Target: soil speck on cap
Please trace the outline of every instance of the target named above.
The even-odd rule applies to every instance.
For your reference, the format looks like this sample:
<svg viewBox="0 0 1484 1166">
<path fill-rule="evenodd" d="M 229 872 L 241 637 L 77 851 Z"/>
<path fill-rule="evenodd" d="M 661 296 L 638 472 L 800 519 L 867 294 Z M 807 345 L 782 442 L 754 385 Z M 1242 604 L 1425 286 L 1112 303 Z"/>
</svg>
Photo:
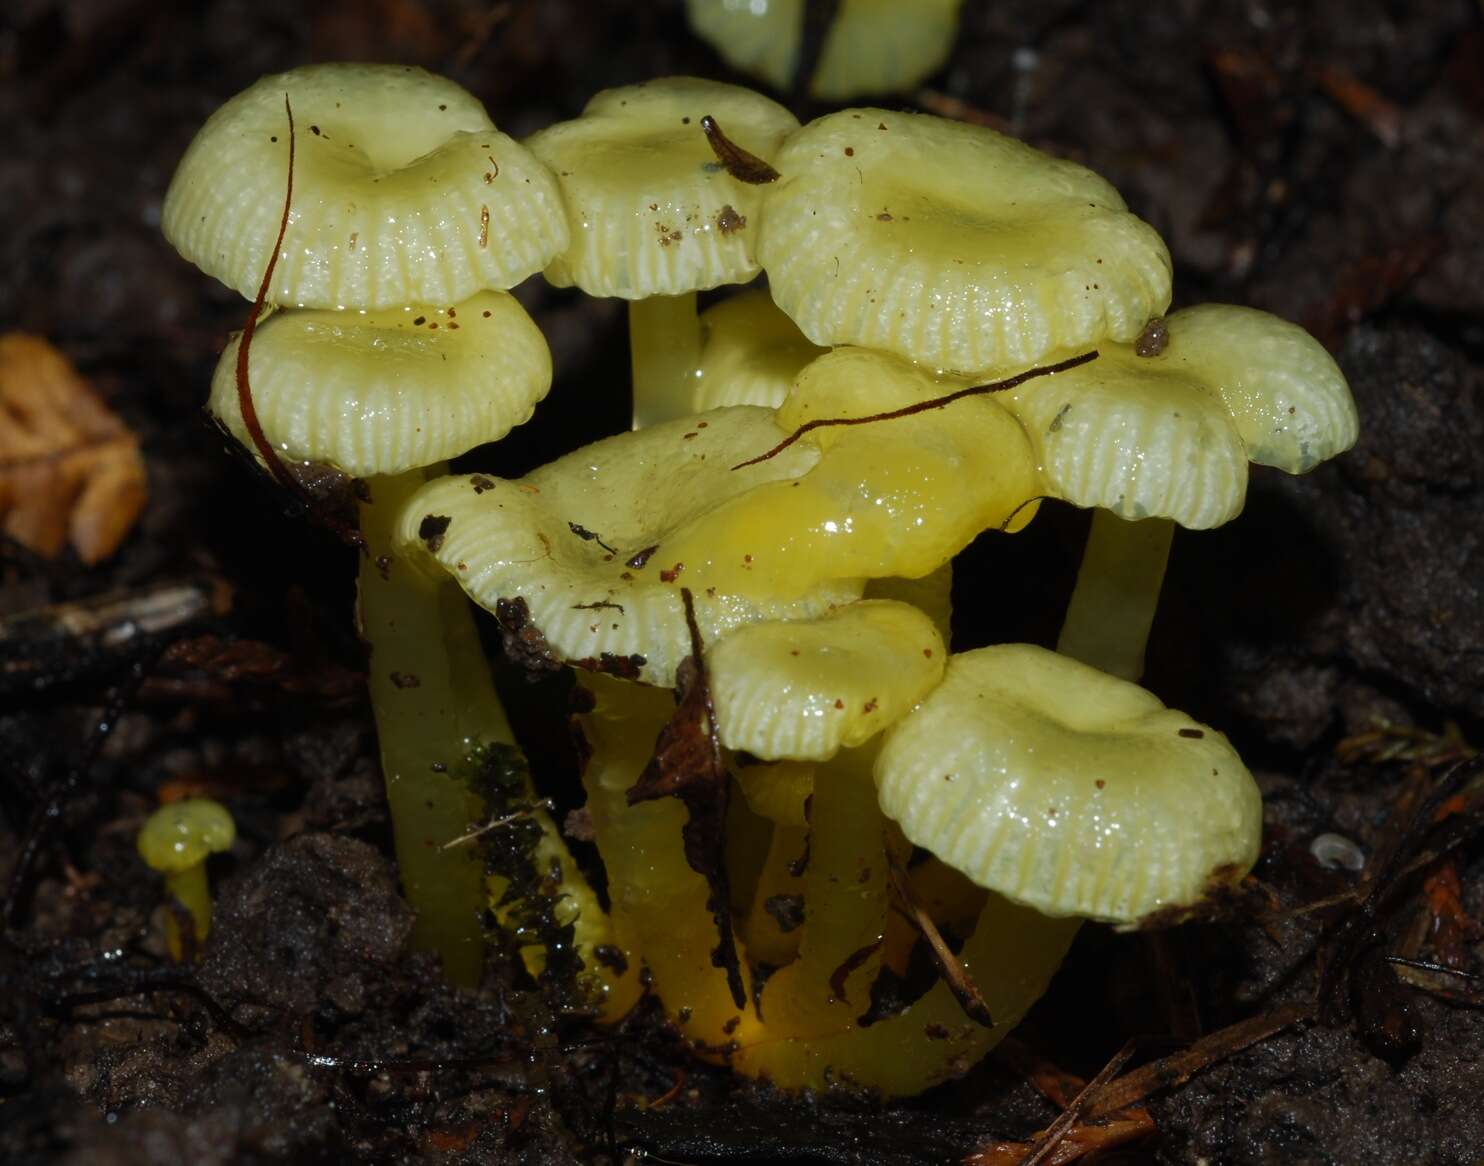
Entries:
<svg viewBox="0 0 1484 1166">
<path fill-rule="evenodd" d="M 442 547 L 445 535 L 451 523 L 451 517 L 429 514 L 421 520 L 418 530 L 418 536 L 430 552 L 437 553 Z"/>
</svg>

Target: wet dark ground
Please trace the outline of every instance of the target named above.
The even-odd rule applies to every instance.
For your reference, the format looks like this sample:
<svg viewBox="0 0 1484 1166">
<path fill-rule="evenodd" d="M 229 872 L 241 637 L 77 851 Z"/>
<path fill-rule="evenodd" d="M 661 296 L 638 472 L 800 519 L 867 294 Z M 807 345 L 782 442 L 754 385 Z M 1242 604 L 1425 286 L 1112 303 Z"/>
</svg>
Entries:
<svg viewBox="0 0 1484 1166">
<path fill-rule="evenodd" d="M 352 557 L 289 513 L 229 456 L 198 418 L 213 362 L 245 305 L 176 258 L 157 235 L 160 199 L 177 157 L 209 111 L 263 73 L 316 59 L 404 59 L 449 73 L 484 99 L 501 127 L 519 136 L 576 112 L 595 89 L 668 72 L 730 75 L 685 29 L 678 4 L 408 0 L 224 3 L 9 0 L 0 14 L 0 327 L 45 333 L 70 355 L 142 438 L 153 495 L 142 525 L 115 559 L 90 570 L 0 546 L 0 616 L 50 602 L 205 578 L 233 585 L 230 614 L 178 633 L 219 635 L 216 654 L 159 656 L 166 639 L 51 661 L 55 684 L 0 689 L 0 875 L 13 868 L 35 809 L 55 798 L 60 819 L 0 943 L 0 1160 L 8 1163 L 551 1162 L 627 1160 L 880 1163 L 953 1161 L 993 1139 L 1026 1136 L 1056 1116 L 1018 1072 L 997 1062 L 910 1104 L 781 1098 L 687 1062 L 648 1016 L 610 1034 L 564 1017 L 496 956 L 478 996 L 453 991 L 427 958 L 408 954 L 350 614 Z M 967 3 L 959 47 L 932 90 L 1050 150 L 1093 165 L 1168 239 L 1177 265 L 1177 304 L 1212 299 L 1251 304 L 1303 322 L 1330 344 L 1351 379 L 1363 421 L 1358 448 L 1304 480 L 1257 471 L 1245 515 L 1225 530 L 1178 539 L 1147 682 L 1158 694 L 1230 733 L 1263 781 L 1270 825 L 1260 875 L 1288 907 L 1346 889 L 1355 876 L 1318 868 L 1307 843 L 1335 831 L 1374 853 L 1398 798 L 1441 764 L 1431 738 L 1452 722 L 1477 743 L 1484 715 L 1484 22 L 1468 0 L 1291 4 L 997 2 Z M 1152 1101 L 1158 1134 L 1116 1160 L 1175 1163 L 1477 1163 L 1484 1155 L 1484 1013 L 1399 984 L 1337 993 L 1325 1020 L 1265 1040 Z M 1088 929 L 1022 1038 L 1060 1067 L 1089 1076 L 1132 1036 L 1147 1057 L 1197 1033 L 1315 994 L 1312 953 L 1330 913 L 1260 925 L 1249 905 L 1232 921 L 1176 929 L 1165 944 Z M 522 293 L 551 342 L 558 370 L 553 399 L 512 445 L 472 460 L 509 474 L 624 424 L 626 363 L 621 311 L 534 282 Z M 216 868 L 220 913 L 198 970 L 186 978 L 167 964 L 152 921 L 160 886 L 134 855 L 133 834 L 164 786 L 212 791 L 231 805 L 242 836 Z M 959 640 L 1049 639 L 1071 580 L 1079 516 L 1047 512 L 1025 535 L 985 538 L 965 555 Z M 1361 949 L 1446 954 L 1479 971 L 1479 940 L 1410 880 Z M 1417 734 L 1406 757 L 1389 760 L 1343 744 L 1383 720 Z M 1484 855 L 1476 845 L 1455 855 L 1465 913 L 1484 916 Z"/>
</svg>

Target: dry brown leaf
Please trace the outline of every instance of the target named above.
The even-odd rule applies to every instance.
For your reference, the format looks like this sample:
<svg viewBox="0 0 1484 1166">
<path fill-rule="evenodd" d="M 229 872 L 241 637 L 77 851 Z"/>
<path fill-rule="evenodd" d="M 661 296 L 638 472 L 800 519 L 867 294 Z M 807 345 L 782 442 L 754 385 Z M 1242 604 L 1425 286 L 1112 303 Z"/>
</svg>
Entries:
<svg viewBox="0 0 1484 1166">
<path fill-rule="evenodd" d="M 43 338 L 22 333 L 0 334 L 0 531 L 44 557 L 55 558 L 69 542 L 83 562 L 91 566 L 115 551 L 135 523 L 147 498 L 146 474 L 136 438 L 57 349 Z"/>
</svg>

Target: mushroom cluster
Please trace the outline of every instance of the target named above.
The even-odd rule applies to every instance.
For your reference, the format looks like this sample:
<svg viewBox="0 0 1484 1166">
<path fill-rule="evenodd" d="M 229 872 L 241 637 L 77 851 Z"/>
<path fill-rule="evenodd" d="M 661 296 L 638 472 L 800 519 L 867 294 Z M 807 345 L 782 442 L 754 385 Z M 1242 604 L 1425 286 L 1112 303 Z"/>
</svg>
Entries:
<svg viewBox="0 0 1484 1166">
<path fill-rule="evenodd" d="M 1301 473 L 1352 444 L 1357 423 L 1345 380 L 1319 344 L 1296 327 L 1249 309 L 1207 305 L 1170 314 L 1171 261 L 1161 240 L 1098 175 L 983 128 L 879 109 L 845 109 L 802 127 L 780 105 L 728 85 L 677 77 L 598 94 L 580 118 L 539 131 L 525 148 L 499 135 L 467 94 L 415 70 L 323 65 L 264 81 L 217 113 L 183 164 L 167 203 L 166 230 L 185 254 L 239 289 L 256 282 L 230 264 L 281 260 L 263 286 L 284 309 L 224 357 L 211 405 L 227 429 L 262 452 L 255 425 L 287 461 L 324 463 L 365 482 L 362 614 L 404 882 L 418 911 L 469 928 L 471 859 L 446 845 L 476 828 L 483 807 L 443 769 L 470 750 L 512 740 L 453 581 L 498 620 L 528 666 L 578 670 L 588 818 L 607 879 L 606 911 L 538 806 L 536 845 L 608 1019 L 651 991 L 700 1054 L 789 1088 L 847 1084 L 901 1095 L 958 1074 L 1004 1035 L 1043 990 L 1084 918 L 1126 927 L 1178 918 L 1244 875 L 1256 859 L 1262 810 L 1255 784 L 1227 740 L 1136 686 L 1174 524 L 1210 528 L 1240 512 L 1250 460 Z M 550 384 L 546 345 L 507 289 L 538 268 L 554 283 L 631 301 L 636 426 L 513 479 L 445 473 L 441 462 L 522 422 Z M 952 651 L 948 585 L 953 557 L 982 532 L 1022 529 L 1046 497 L 1097 510 L 1059 651 L 1015 643 Z M 287 180 L 282 94 L 312 129 L 277 246 L 265 186 Z M 876 987 L 922 951 L 937 963 L 939 982 L 907 1004 L 886 1008 Z M 754 278 L 768 279 L 696 315 L 696 292 Z M 257 233 L 227 243 L 210 232 L 240 217 Z M 493 882 L 495 918 L 509 917 L 508 885 Z"/>
</svg>

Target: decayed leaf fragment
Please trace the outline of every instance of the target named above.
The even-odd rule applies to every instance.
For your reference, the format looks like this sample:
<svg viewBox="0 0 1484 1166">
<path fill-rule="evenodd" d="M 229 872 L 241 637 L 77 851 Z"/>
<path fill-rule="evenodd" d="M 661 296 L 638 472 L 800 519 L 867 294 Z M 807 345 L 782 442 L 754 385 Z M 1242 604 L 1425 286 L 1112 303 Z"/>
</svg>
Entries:
<svg viewBox="0 0 1484 1166">
<path fill-rule="evenodd" d="M 54 559 L 69 542 L 84 563 L 92 565 L 115 551 L 138 518 L 148 495 L 145 471 L 136 438 L 99 397 L 65 357 L 44 338 L 22 333 L 0 334 L 0 531 L 41 555 Z"/>
</svg>

